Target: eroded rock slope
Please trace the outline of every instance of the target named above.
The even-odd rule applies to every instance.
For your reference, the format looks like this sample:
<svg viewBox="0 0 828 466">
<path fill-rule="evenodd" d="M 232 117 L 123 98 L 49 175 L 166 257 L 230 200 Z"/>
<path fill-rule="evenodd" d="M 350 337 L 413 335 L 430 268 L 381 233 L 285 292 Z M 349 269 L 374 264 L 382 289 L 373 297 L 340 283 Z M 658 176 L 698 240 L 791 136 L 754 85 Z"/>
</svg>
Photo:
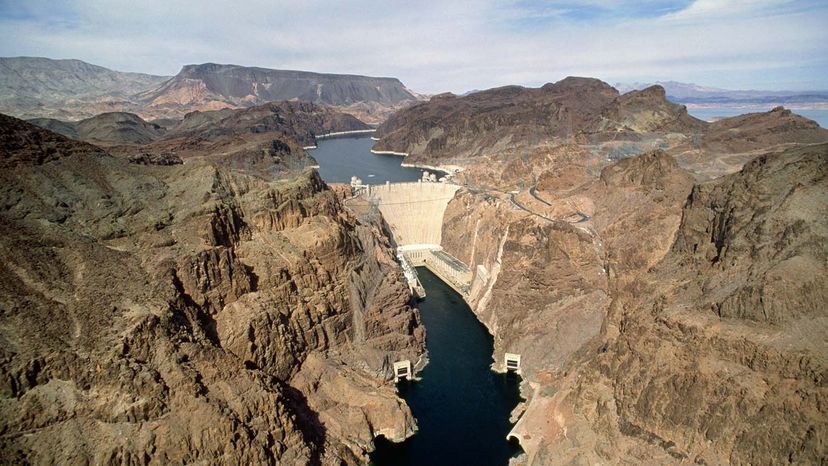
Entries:
<svg viewBox="0 0 828 466">
<path fill-rule="evenodd" d="M 2 456 L 11 462 L 60 463 L 282 463 L 361 463 L 376 434 L 399 440 L 411 434 L 416 425 L 407 407 L 387 384 L 393 359 L 418 359 L 423 350 L 423 333 L 402 275 L 377 225 L 358 219 L 342 208 L 336 195 L 311 171 L 296 177 L 264 179 L 195 159 L 184 165 L 161 166 L 137 164 L 3 115 L 0 265 L 0 423 Z"/>
</svg>

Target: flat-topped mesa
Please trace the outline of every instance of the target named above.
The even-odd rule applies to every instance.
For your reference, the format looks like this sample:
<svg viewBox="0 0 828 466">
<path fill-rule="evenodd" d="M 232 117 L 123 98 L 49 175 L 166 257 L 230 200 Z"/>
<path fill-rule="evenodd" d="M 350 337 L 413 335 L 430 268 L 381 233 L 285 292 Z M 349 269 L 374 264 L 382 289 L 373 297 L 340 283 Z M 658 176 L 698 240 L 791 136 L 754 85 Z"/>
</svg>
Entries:
<svg viewBox="0 0 828 466">
<path fill-rule="evenodd" d="M 136 95 L 137 100 L 144 106 L 144 112 L 174 115 L 194 110 L 213 110 L 223 108 L 249 107 L 271 101 L 294 100 L 337 106 L 353 106 L 353 110 L 362 112 L 392 108 L 399 105 L 417 100 L 417 96 L 410 91 L 396 78 L 374 77 L 337 74 L 330 74 L 207 63 L 205 64 L 184 66 L 180 73 L 162 84 L 158 88 Z"/>
<path fill-rule="evenodd" d="M 174 77 L 119 72 L 75 60 L 55 60 L 25 57 L 7 58 L 0 57 L 0 112 L 24 118 L 52 118 L 74 121 L 110 111 L 134 112 L 147 120 L 173 118 L 179 119 L 188 112 L 250 107 L 272 101 L 293 100 L 336 106 L 371 124 L 377 124 L 394 110 L 422 98 L 407 88 L 396 78 L 308 72 L 210 63 L 187 65 Z"/>
</svg>

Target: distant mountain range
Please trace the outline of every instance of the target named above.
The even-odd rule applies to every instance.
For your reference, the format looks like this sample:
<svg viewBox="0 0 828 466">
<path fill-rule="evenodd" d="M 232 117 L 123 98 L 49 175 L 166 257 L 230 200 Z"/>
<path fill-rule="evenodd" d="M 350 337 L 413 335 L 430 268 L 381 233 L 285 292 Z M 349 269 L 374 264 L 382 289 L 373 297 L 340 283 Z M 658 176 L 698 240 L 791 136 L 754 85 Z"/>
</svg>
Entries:
<svg viewBox="0 0 828 466">
<path fill-rule="evenodd" d="M 752 90 L 732 90 L 702 86 L 696 84 L 671 81 L 663 82 L 659 81 L 654 83 L 619 83 L 614 86 L 622 93 L 644 89 L 655 84 L 662 86 L 665 90 L 669 99 L 675 102 L 693 106 L 769 106 L 784 105 L 791 108 L 828 108 L 828 91 L 774 91 Z"/>
<path fill-rule="evenodd" d="M 114 71 L 78 60 L 56 60 L 32 57 L 0 58 L 0 112 L 23 118 L 54 118 L 64 120 L 78 120 L 106 112 L 132 112 L 146 119 L 169 118 L 179 119 L 189 112 L 233 108 L 246 108 L 274 101 L 294 100 L 334 106 L 369 123 L 377 123 L 393 110 L 417 100 L 419 96 L 406 88 L 398 79 L 336 74 L 329 74 L 216 64 L 187 65 L 174 77 Z"/>
</svg>

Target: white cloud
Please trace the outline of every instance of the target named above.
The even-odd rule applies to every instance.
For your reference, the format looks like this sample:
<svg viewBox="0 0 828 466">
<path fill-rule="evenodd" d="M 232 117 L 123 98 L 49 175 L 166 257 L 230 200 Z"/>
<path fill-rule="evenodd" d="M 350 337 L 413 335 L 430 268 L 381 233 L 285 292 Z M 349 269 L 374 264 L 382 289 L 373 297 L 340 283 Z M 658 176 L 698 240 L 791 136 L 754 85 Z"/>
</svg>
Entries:
<svg viewBox="0 0 828 466">
<path fill-rule="evenodd" d="M 731 18 L 735 15 L 751 15 L 765 13 L 769 10 L 774 9 L 795 3 L 791 0 L 695 0 L 689 7 L 674 13 L 665 16 L 665 19 L 676 21 L 688 21 L 710 19 Z"/>
<path fill-rule="evenodd" d="M 445 2 L 360 0 L 355 2 L 221 1 L 78 1 L 59 3 L 32 0 L 9 12 L 0 7 L 0 35 L 8 39 L 0 43 L 0 55 L 37 55 L 58 58 L 76 58 L 120 70 L 173 74 L 184 64 L 212 62 L 400 77 L 408 86 L 420 92 L 461 91 L 507 84 L 537 85 L 569 75 L 591 75 L 613 82 L 621 80 L 691 80 L 713 86 L 782 88 L 799 86 L 827 88 L 828 56 L 828 6 L 808 6 L 806 2 L 759 0 L 723 2 L 699 0 L 677 13 L 636 19 L 625 16 L 572 21 L 566 17 L 582 6 L 610 7 L 606 0 L 582 0 L 513 5 L 509 9 L 496 0 Z"/>
</svg>

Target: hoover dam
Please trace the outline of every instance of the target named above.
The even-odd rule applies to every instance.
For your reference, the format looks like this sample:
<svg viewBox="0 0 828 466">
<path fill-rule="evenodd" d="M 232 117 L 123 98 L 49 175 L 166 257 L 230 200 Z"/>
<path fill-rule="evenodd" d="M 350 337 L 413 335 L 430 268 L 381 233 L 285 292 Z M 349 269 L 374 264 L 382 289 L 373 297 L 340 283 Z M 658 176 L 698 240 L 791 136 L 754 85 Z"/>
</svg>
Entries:
<svg viewBox="0 0 828 466">
<path fill-rule="evenodd" d="M 421 180 L 416 182 L 388 183 L 381 185 L 353 185 L 358 197 L 352 202 L 378 208 L 390 231 L 413 292 L 419 297 L 425 297 L 414 267 L 426 267 L 464 297 L 468 297 L 472 278 L 472 274 L 467 265 L 444 251 L 441 245 L 443 217 L 447 206 L 461 186 L 447 182 L 430 182 Z"/>
<path fill-rule="evenodd" d="M 436 183 L 419 181 L 411 183 L 387 183 L 383 185 L 370 186 L 363 195 L 372 202 L 376 202 L 386 222 L 391 229 L 398 247 L 422 245 L 437 245 L 441 244 L 443 215 L 448 204 L 460 186 L 449 183 Z"/>
</svg>

